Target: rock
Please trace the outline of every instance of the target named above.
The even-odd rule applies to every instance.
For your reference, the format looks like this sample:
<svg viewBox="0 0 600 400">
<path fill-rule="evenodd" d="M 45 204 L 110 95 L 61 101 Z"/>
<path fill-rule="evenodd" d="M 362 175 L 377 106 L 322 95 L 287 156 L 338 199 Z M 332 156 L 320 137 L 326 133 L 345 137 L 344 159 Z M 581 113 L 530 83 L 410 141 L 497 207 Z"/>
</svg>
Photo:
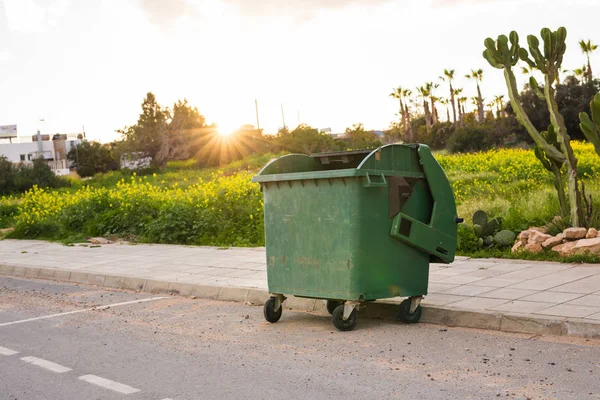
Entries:
<svg viewBox="0 0 600 400">
<path fill-rule="evenodd" d="M 600 255 L 600 238 L 596 238 L 588 239 L 584 239 L 577 241 L 574 247 L 570 250 L 570 255 L 577 254 L 584 254 L 588 253 L 593 254 Z"/>
<path fill-rule="evenodd" d="M 576 246 L 577 242 L 571 241 L 570 242 L 566 242 L 562 244 L 556 246 L 552 248 L 552 250 L 557 252 L 562 256 L 568 256 L 574 247 Z"/>
<path fill-rule="evenodd" d="M 518 236 L 517 237 L 518 240 L 522 242 L 523 245 L 527 244 L 531 230 L 526 230 L 521 232 L 520 232 Z"/>
<path fill-rule="evenodd" d="M 523 250 L 523 247 L 524 245 L 522 241 L 518 240 L 512 248 L 512 250 L 510 250 L 514 253 Z"/>
<path fill-rule="evenodd" d="M 541 252 L 543 249 L 541 245 L 537 243 L 528 243 L 524 248 L 525 250 L 530 252 L 534 254 Z"/>
<path fill-rule="evenodd" d="M 594 228 L 590 228 L 587 233 L 586 235 L 586 239 L 590 239 L 598 237 L 598 230 L 597 230 Z"/>
<path fill-rule="evenodd" d="M 532 231 L 536 231 L 544 234 L 548 234 L 548 228 L 544 226 L 545 227 L 530 227 L 529 230 Z"/>
<path fill-rule="evenodd" d="M 14 231 L 14 228 L 12 227 L 8 227 L 10 228 L 0 229 L 0 237 L 7 235 Z"/>
<path fill-rule="evenodd" d="M 570 240 L 576 240 L 585 238 L 585 237 L 587 233 L 587 229 L 585 228 L 569 228 L 564 230 L 563 234 L 564 234 L 565 239 Z"/>
<path fill-rule="evenodd" d="M 542 247 L 545 249 L 552 248 L 558 245 L 562 244 L 563 239 L 562 234 L 555 236 L 548 239 L 542 243 Z"/>
<path fill-rule="evenodd" d="M 101 237 L 94 237 L 96 238 L 91 238 L 87 240 L 88 242 L 89 243 L 97 245 L 104 245 L 112 243 L 108 239 Z"/>
<path fill-rule="evenodd" d="M 554 236 L 537 231 L 533 231 L 532 230 L 529 236 L 528 243 L 542 244 L 543 243 Z"/>
</svg>

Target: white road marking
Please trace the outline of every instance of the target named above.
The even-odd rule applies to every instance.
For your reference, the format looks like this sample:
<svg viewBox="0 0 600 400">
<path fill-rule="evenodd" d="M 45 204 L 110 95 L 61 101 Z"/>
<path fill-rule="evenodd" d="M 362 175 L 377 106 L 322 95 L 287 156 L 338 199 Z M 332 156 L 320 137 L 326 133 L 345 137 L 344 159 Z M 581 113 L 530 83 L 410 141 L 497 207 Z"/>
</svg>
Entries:
<svg viewBox="0 0 600 400">
<path fill-rule="evenodd" d="M 24 357 L 20 359 L 26 362 L 57 373 L 63 373 L 71 371 L 72 369 L 49 361 L 34 357 Z"/>
<path fill-rule="evenodd" d="M 12 356 L 13 355 L 18 354 L 18 352 L 10 349 L 6 348 L 0 346 L 0 355 L 8 356 Z"/>
<path fill-rule="evenodd" d="M 140 390 L 127 385 L 123 384 L 100 377 L 93 375 L 86 375 L 79 377 L 79 379 L 95 385 L 99 386 L 118 392 L 122 394 L 131 394 L 135 393 L 140 392 Z"/>
<path fill-rule="evenodd" d="M 151 301 L 165 299 L 168 297 L 155 297 L 153 298 L 143 299 L 132 301 L 113 304 L 101 306 L 85 309 L 78 310 L 62 313 L 32 318 L 16 321 L 4 323 L 0 324 L 0 327 L 7 326 L 29 322 L 39 320 L 52 318 L 74 314 L 91 311 L 108 309 L 114 307 L 122 306 L 141 303 Z"/>
</svg>

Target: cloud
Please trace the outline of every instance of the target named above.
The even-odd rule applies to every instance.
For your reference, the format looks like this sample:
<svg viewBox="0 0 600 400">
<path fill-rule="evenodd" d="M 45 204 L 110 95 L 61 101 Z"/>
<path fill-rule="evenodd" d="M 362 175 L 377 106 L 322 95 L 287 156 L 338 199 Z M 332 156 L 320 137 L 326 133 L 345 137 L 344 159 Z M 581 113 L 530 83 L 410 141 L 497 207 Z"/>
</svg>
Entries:
<svg viewBox="0 0 600 400">
<path fill-rule="evenodd" d="M 150 22 L 159 26 L 164 29 L 169 29 L 174 25 L 180 17 L 192 14 L 196 14 L 194 7 L 189 3 L 184 0 L 139 0 L 139 4 L 144 11 L 147 17 Z"/>
<path fill-rule="evenodd" d="M 254 16 L 289 16 L 303 18 L 309 18 L 313 16 L 321 10 L 328 9 L 344 8 L 354 6 L 376 6 L 392 2 L 394 0 L 288 0 L 284 1 L 280 0 L 257 0 L 253 1 L 243 0 L 223 0 L 223 2 L 237 7 L 242 14 Z"/>
<path fill-rule="evenodd" d="M 4 5 L 8 27 L 9 31 L 27 33 L 34 33 L 42 31 L 45 25 L 45 20 L 46 12 L 45 8 L 40 6 L 34 0 L 4 0 Z"/>
<path fill-rule="evenodd" d="M 479 5 L 484 4 L 496 2 L 509 2 L 514 0 L 432 0 L 431 5 L 433 8 L 450 7 L 465 4 L 475 4 Z"/>
<path fill-rule="evenodd" d="M 44 31 L 48 25 L 57 26 L 66 15 L 72 0 L 58 0 L 50 2 L 46 7 L 33 0 L 3 0 L 4 7 L 7 21 L 8 30 L 13 32 L 30 33 L 38 33 Z"/>
<path fill-rule="evenodd" d="M 302 20 L 313 18 L 320 10 L 329 9 L 338 9 L 356 6 L 377 6 L 399 0 L 136 0 L 146 15 L 149 21 L 165 29 L 169 29 L 175 25 L 180 18 L 186 17 L 199 18 L 204 17 L 209 18 L 214 15 L 229 11 L 238 11 L 241 15 L 259 17 L 273 17 L 280 16 L 291 17 Z"/>
</svg>

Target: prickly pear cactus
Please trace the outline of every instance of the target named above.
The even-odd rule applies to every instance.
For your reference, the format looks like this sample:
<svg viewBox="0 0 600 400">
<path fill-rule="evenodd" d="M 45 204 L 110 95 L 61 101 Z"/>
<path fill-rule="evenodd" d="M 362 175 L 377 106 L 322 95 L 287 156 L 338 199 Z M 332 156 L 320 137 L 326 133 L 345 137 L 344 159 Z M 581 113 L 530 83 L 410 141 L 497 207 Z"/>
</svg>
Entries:
<svg viewBox="0 0 600 400">
<path fill-rule="evenodd" d="M 499 218 L 495 218 L 491 220 L 490 220 L 486 226 L 484 227 L 482 235 L 485 236 L 491 236 L 495 233 L 501 229 L 501 221 Z"/>
<path fill-rule="evenodd" d="M 483 233 L 483 227 L 480 225 L 475 224 L 473 227 L 474 228 L 474 232 L 477 237 L 481 237 Z"/>
<path fill-rule="evenodd" d="M 494 239 L 493 237 L 495 244 L 499 247 L 507 247 L 512 246 L 515 241 L 516 237 L 516 235 L 513 231 L 507 230 L 503 230 L 495 234 Z"/>
<path fill-rule="evenodd" d="M 490 247 L 494 245 L 494 238 L 491 236 L 486 236 L 483 240 L 483 246 L 488 247 Z"/>
<path fill-rule="evenodd" d="M 581 122 L 580 127 L 582 131 L 586 137 L 594 146 L 596 152 L 600 157 L 600 93 L 598 93 L 590 103 L 591 114 L 591 118 L 587 113 L 583 112 L 579 114 L 579 118 Z"/>
<path fill-rule="evenodd" d="M 473 215 L 472 220 L 474 226 L 478 225 L 484 229 L 488 222 L 488 217 L 487 213 L 481 210 L 477 210 Z M 477 235 L 480 236 L 482 235 Z"/>
</svg>

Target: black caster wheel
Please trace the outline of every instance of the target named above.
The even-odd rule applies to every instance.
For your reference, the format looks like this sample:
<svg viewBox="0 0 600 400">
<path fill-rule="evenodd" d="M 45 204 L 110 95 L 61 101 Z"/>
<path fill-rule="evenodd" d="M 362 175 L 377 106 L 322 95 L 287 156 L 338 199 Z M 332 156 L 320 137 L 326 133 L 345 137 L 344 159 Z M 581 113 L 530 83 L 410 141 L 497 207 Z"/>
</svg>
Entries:
<svg viewBox="0 0 600 400">
<path fill-rule="evenodd" d="M 336 307 L 340 306 L 338 305 L 343 305 L 344 303 L 343 301 L 333 300 L 327 300 L 326 304 L 327 310 L 330 315 L 333 315 L 333 313 Z"/>
<path fill-rule="evenodd" d="M 420 320 L 422 313 L 422 308 L 420 304 L 413 313 L 410 312 L 411 303 L 411 299 L 406 299 L 400 303 L 399 308 L 398 316 L 398 320 L 408 324 L 416 323 Z"/>
<path fill-rule="evenodd" d="M 263 310 L 265 318 L 268 322 L 275 323 L 281 318 L 282 312 L 283 307 L 281 305 L 278 310 L 275 310 L 276 301 L 275 297 L 271 297 L 270 299 L 265 302 Z"/>
<path fill-rule="evenodd" d="M 344 305 L 342 304 L 337 306 L 334 310 L 332 314 L 332 318 L 333 324 L 339 331 L 350 331 L 354 329 L 356 325 L 357 321 L 357 310 L 355 309 L 352 311 L 348 319 L 344 321 L 343 318 L 344 309 Z"/>
</svg>

